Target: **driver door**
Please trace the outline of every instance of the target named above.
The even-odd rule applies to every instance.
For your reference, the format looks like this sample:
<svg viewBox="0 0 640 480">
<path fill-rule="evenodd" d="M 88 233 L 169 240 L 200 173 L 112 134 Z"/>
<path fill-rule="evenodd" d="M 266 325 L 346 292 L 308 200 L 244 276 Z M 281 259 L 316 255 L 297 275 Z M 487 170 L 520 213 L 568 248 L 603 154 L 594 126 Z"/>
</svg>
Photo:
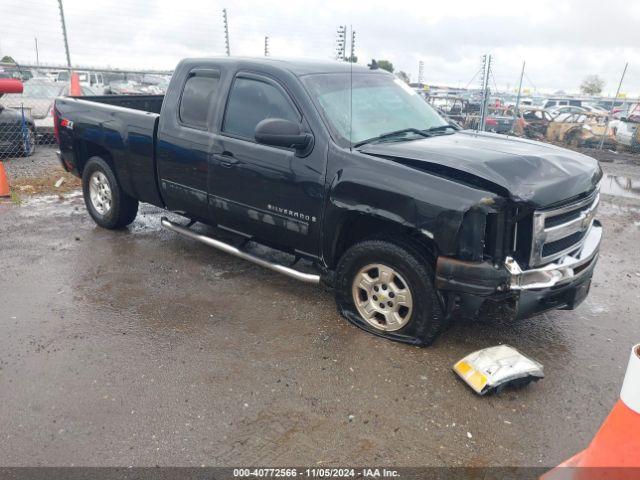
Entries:
<svg viewBox="0 0 640 480">
<path fill-rule="evenodd" d="M 309 131 L 307 124 L 293 99 L 280 83 L 269 77 L 241 71 L 235 77 L 230 89 L 220 134 L 216 136 L 216 149 L 210 160 L 209 193 L 211 215 L 220 225 L 256 238 L 267 244 L 311 255 L 317 254 L 324 175 L 324 160 L 317 147 L 304 157 L 299 157 L 293 149 L 263 145 L 256 142 L 254 135 L 256 124 L 267 118 L 281 118 L 302 124 L 304 130 Z"/>
</svg>

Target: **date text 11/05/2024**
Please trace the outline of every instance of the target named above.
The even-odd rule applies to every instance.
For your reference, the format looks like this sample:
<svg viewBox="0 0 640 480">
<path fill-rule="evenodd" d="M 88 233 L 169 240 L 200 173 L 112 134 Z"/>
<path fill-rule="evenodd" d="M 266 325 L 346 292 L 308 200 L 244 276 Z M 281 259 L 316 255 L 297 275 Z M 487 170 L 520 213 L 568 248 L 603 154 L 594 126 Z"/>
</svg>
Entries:
<svg viewBox="0 0 640 480">
<path fill-rule="evenodd" d="M 233 469 L 233 477 L 238 478 L 262 478 L 285 477 L 327 478 L 397 478 L 401 475 L 397 470 L 384 468 L 302 468 L 249 468 L 245 469 Z"/>
</svg>

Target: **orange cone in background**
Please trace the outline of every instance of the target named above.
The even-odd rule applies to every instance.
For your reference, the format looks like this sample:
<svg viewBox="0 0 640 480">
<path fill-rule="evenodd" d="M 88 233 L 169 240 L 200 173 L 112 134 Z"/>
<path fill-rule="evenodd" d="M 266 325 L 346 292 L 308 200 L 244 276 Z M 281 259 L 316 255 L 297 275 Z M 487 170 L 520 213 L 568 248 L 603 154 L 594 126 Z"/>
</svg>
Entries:
<svg viewBox="0 0 640 480">
<path fill-rule="evenodd" d="M 10 192 L 8 178 L 5 171 L 3 162 L 0 160 L 0 197 L 10 197 Z"/>
<path fill-rule="evenodd" d="M 619 399 L 587 448 L 564 462 L 554 469 L 542 476 L 543 480 L 565 479 L 569 480 L 596 479 L 625 479 L 640 478 L 640 344 L 633 347 Z"/>
<path fill-rule="evenodd" d="M 72 96 L 81 96 L 82 92 L 80 84 L 80 79 L 78 73 L 72 72 L 70 78 L 70 88 L 69 95 Z"/>
</svg>

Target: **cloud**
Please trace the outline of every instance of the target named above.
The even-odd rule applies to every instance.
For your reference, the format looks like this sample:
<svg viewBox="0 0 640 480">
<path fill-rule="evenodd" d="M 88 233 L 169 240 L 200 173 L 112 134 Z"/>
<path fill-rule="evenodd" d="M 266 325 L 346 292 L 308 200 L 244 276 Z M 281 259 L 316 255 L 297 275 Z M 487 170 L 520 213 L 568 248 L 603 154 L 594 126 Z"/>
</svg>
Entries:
<svg viewBox="0 0 640 480">
<path fill-rule="evenodd" d="M 209 0 L 139 0 L 135 2 L 64 0 L 72 62 L 85 65 L 142 68 L 169 69 L 182 57 L 221 55 L 225 52 L 221 10 L 226 6 L 229 16 L 231 54 L 255 56 L 264 54 L 264 36 L 269 36 L 271 56 L 331 58 L 334 54 L 336 28 L 340 25 L 352 26 L 356 33 L 356 52 L 362 64 L 373 58 L 386 58 L 416 79 L 419 60 L 424 61 L 426 80 L 432 83 L 466 86 L 479 68 L 481 54 L 492 53 L 494 61 L 494 82 L 502 88 L 516 86 L 523 60 L 527 62 L 525 82 L 529 88 L 551 91 L 558 90 L 577 91 L 581 80 L 588 74 L 597 74 L 606 80 L 605 91 L 614 92 L 626 60 L 631 64 L 622 90 L 636 96 L 640 93 L 640 4 L 626 0 L 597 1 L 585 0 L 545 0 L 538 2 L 488 1 L 439 2 L 371 0 L 367 2 L 351 0 L 264 1 L 250 0 L 222 3 Z M 55 3 L 36 0 L 4 0 L 3 14 L 0 18 L 0 50 L 24 62 L 35 62 L 34 36 L 38 38 L 41 62 L 64 63 L 65 59 L 58 12 Z"/>
</svg>

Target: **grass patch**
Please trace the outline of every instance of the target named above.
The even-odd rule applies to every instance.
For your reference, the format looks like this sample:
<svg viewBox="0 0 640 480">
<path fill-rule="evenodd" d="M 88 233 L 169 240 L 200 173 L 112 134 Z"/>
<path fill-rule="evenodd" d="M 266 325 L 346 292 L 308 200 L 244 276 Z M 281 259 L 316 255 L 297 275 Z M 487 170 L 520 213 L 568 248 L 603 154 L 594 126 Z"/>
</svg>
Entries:
<svg viewBox="0 0 640 480">
<path fill-rule="evenodd" d="M 25 195 L 48 194 L 61 194 L 68 193 L 81 188 L 81 183 L 80 179 L 63 170 L 61 167 L 55 167 L 51 172 L 41 176 L 33 177 L 18 178 L 11 181 L 12 192 L 15 191 Z M 65 179 L 59 187 L 54 186 L 60 178 Z"/>
<path fill-rule="evenodd" d="M 22 204 L 23 202 L 21 197 L 20 196 L 15 190 L 11 190 L 10 193 L 10 199 L 13 204 L 17 206 L 23 205 Z"/>
</svg>

